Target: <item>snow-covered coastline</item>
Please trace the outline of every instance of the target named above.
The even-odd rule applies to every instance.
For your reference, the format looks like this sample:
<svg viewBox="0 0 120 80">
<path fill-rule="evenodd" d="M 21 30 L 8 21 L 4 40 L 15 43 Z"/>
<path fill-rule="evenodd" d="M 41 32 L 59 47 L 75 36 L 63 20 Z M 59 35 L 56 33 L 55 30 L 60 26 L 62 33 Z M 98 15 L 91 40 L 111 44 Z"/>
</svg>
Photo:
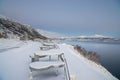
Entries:
<svg viewBox="0 0 120 80">
<path fill-rule="evenodd" d="M 16 47 L 18 48 L 13 48 L 6 51 L 0 52 L 0 80 L 29 80 L 29 66 L 30 60 L 29 55 L 33 54 L 37 52 L 40 52 L 40 48 L 41 44 L 40 42 L 26 41 L 13 40 L 5 39 L 0 39 L 0 44 L 2 49 L 5 48 L 9 48 L 18 46 Z M 60 51 L 64 53 L 68 64 L 69 70 L 71 75 L 75 75 L 77 80 L 119 80 L 116 78 L 109 72 L 103 67 L 100 65 L 98 65 L 93 62 L 88 60 L 82 56 L 77 54 L 77 53 L 73 48 L 73 46 L 66 44 L 57 44 L 59 47 L 58 52 Z M 62 80 L 58 78 L 53 78 L 49 77 L 44 80 Z M 49 51 L 52 52 L 52 50 Z M 37 80 L 39 80 L 38 78 Z"/>
</svg>

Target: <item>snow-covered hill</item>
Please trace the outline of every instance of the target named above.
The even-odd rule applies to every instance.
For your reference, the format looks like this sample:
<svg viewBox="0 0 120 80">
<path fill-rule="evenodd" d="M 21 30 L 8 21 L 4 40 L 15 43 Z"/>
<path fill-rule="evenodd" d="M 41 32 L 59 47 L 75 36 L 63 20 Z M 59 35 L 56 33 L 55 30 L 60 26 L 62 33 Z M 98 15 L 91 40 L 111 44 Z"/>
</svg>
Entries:
<svg viewBox="0 0 120 80">
<path fill-rule="evenodd" d="M 0 39 L 1 37 L 8 38 L 13 38 L 28 39 L 34 39 L 35 38 L 46 39 L 46 37 L 45 37 L 40 34 L 34 29 L 29 25 L 23 24 L 16 21 L 15 21 L 3 16 L 0 16 Z"/>
</svg>

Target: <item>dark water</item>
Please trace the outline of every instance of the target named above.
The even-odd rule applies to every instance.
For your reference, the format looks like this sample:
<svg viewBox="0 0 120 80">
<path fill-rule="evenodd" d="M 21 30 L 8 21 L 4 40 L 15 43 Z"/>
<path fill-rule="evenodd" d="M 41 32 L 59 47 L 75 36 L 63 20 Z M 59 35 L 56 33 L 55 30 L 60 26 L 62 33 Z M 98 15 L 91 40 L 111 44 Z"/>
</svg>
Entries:
<svg viewBox="0 0 120 80">
<path fill-rule="evenodd" d="M 104 66 L 108 71 L 112 73 L 112 75 L 116 76 L 119 80 L 120 78 L 120 43 L 110 43 L 96 42 L 87 42 L 73 41 L 66 41 L 65 43 L 71 44 L 74 45 L 78 45 L 84 48 L 89 51 L 93 51 L 97 52 L 100 56 L 102 66 Z"/>
</svg>

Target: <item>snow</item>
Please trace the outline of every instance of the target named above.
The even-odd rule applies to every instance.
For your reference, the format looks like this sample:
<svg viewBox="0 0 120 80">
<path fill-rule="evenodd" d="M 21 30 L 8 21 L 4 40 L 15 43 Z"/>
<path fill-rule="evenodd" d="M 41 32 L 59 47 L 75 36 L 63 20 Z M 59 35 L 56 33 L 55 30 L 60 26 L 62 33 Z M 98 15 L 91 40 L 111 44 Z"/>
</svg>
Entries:
<svg viewBox="0 0 120 80">
<path fill-rule="evenodd" d="M 0 80 L 29 80 L 30 76 L 30 72 L 29 67 L 30 61 L 31 63 L 29 55 L 31 55 L 37 52 L 41 52 L 39 47 L 43 45 L 39 42 L 28 41 L 10 40 L 1 39 L 0 42 L 0 49 L 7 48 L 11 48 L 11 49 L 0 52 Z M 52 49 L 46 52 L 51 52 L 55 50 L 59 52 L 60 51 L 64 53 L 67 61 L 70 73 L 70 75 L 75 75 L 77 80 L 119 80 L 110 74 L 105 68 L 90 61 L 86 59 L 80 55 L 74 50 L 72 46 L 65 44 L 58 44 L 59 48 L 57 49 Z M 59 75 L 57 76 L 55 76 L 54 68 L 51 69 L 43 71 L 38 71 L 33 72 L 34 76 L 34 80 L 64 80 L 64 75 L 63 68 L 60 68 L 59 71 Z M 12 48 L 10 47 L 15 47 L 18 46 L 20 46 L 16 48 Z"/>
<path fill-rule="evenodd" d="M 59 67 L 64 65 L 64 62 L 58 61 L 41 61 L 39 62 L 34 62 L 30 64 L 30 67 L 37 70 L 42 70 L 49 69 L 51 67 L 56 67 L 54 68 Z"/>
<path fill-rule="evenodd" d="M 39 33 L 49 38 L 54 38 L 65 37 L 65 35 L 60 34 L 60 33 L 48 31 L 40 29 L 36 29 Z"/>
<path fill-rule="evenodd" d="M 0 52 L 14 48 L 18 48 L 24 44 L 22 43 L 26 43 L 24 42 L 20 41 L 16 39 L 17 40 L 11 39 L 0 39 Z"/>
<path fill-rule="evenodd" d="M 2 18 L 6 20 L 9 18 L 3 15 L 0 15 L 0 18 Z"/>
</svg>

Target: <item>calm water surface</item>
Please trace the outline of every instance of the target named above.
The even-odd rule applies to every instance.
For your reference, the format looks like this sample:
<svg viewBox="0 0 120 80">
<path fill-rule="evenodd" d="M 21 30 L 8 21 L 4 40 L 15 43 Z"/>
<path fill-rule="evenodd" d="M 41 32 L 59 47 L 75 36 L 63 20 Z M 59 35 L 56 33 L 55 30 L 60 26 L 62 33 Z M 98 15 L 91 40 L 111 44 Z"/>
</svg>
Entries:
<svg viewBox="0 0 120 80">
<path fill-rule="evenodd" d="M 115 76 L 120 79 L 120 43 L 108 43 L 98 42 L 100 43 L 96 42 L 87 42 L 73 41 L 67 41 L 66 43 L 74 45 L 78 45 L 84 48 L 89 51 L 93 51 L 97 52 L 100 56 L 101 62 L 102 65 Z"/>
</svg>

